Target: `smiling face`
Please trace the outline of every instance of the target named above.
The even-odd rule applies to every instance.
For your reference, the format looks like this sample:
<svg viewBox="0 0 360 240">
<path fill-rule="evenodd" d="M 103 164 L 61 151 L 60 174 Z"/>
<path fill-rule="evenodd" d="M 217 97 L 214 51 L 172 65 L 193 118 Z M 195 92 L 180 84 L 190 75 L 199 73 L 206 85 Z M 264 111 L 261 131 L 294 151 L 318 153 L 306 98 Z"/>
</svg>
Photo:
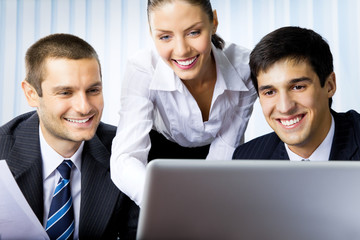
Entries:
<svg viewBox="0 0 360 240">
<path fill-rule="evenodd" d="M 151 34 L 158 52 L 162 59 L 170 66 L 180 79 L 185 80 L 200 78 L 206 74 L 209 68 L 214 64 L 214 60 L 211 55 L 211 37 L 216 31 L 217 24 L 216 13 L 214 16 L 214 23 L 210 22 L 209 18 L 200 6 L 190 4 L 184 1 L 173 1 L 159 6 L 151 10 L 149 17 L 149 21 Z"/>
<path fill-rule="evenodd" d="M 47 59 L 45 63 L 44 79 L 41 85 L 43 95 L 40 98 L 33 87 L 25 81 L 22 86 L 30 106 L 36 107 L 40 120 L 40 126 L 45 139 L 49 145 L 55 149 L 58 153 L 68 155 L 62 152 L 67 148 L 72 149 L 76 151 L 78 147 L 83 140 L 90 140 L 94 135 L 101 118 L 103 107 L 102 82 L 101 81 L 99 63 L 94 59 L 88 59 L 72 60 L 61 58 L 59 59 Z"/>
<path fill-rule="evenodd" d="M 288 144 L 290 149 L 297 154 L 303 157 L 309 157 L 325 138 L 331 126 L 331 116 L 328 99 L 334 95 L 336 90 L 335 73 L 330 74 L 326 80 L 324 87 L 320 87 L 320 80 L 307 61 L 294 62 L 293 60 L 281 60 L 272 65 L 266 72 L 260 72 L 258 76 L 258 82 L 259 98 L 263 113 L 268 123 L 280 138 L 284 142 Z"/>
</svg>

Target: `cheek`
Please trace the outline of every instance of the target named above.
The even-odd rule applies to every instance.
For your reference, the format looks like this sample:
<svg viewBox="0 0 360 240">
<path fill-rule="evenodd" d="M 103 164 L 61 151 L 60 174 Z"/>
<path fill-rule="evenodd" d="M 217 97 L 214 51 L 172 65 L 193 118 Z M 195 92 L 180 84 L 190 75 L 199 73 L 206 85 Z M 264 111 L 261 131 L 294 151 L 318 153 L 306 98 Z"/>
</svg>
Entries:
<svg viewBox="0 0 360 240">
<path fill-rule="evenodd" d="M 260 97 L 259 100 L 262 110 L 263 114 L 264 114 L 265 118 L 268 118 L 271 114 L 273 108 L 272 106 L 276 103 L 271 103 L 273 102 L 268 99 L 264 99 Z"/>
<path fill-rule="evenodd" d="M 103 96 L 101 95 L 102 96 L 98 96 L 94 98 L 93 98 L 91 103 L 99 112 L 103 112 L 102 111 L 104 107 L 104 105 Z"/>
<path fill-rule="evenodd" d="M 309 92 L 307 93 L 309 94 L 302 94 L 302 95 L 297 97 L 296 100 L 296 102 L 301 106 L 310 109 L 316 109 L 319 104 L 322 100 L 321 99 L 323 98 L 319 97 L 319 94 L 321 93 Z"/>
<path fill-rule="evenodd" d="M 156 49 L 161 58 L 165 60 L 166 61 L 168 61 L 171 57 L 171 49 L 170 44 L 167 44 L 157 41 L 156 40 L 155 45 Z"/>
<path fill-rule="evenodd" d="M 55 101 L 52 99 L 44 99 L 41 101 L 39 101 L 39 110 L 43 111 L 41 112 L 46 112 L 53 115 L 57 112 L 59 111 L 59 109 L 63 108 L 63 104 L 62 101 Z"/>
<path fill-rule="evenodd" d="M 104 103 L 102 102 L 100 103 L 99 103 L 97 107 L 99 111 L 99 112 L 103 112 L 102 111 L 104 107 Z"/>
<path fill-rule="evenodd" d="M 204 36 L 204 37 L 197 39 L 197 41 L 194 41 L 193 47 L 200 53 L 206 54 L 211 52 L 211 37 L 209 40 L 209 38 Z"/>
</svg>

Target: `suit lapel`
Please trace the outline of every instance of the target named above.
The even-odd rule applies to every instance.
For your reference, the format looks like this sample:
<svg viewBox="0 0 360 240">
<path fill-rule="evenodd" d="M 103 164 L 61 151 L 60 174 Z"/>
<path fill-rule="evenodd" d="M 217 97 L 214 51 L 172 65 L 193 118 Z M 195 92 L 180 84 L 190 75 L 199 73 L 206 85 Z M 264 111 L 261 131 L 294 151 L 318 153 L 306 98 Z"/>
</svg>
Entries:
<svg viewBox="0 0 360 240">
<path fill-rule="evenodd" d="M 280 140 L 280 138 L 276 135 L 275 134 L 276 139 L 273 141 L 278 142 L 278 143 L 274 149 L 273 148 L 273 152 L 270 158 L 270 159 L 275 160 L 289 160 L 289 157 L 286 151 L 285 147 L 284 142 Z"/>
<path fill-rule="evenodd" d="M 355 144 L 356 140 L 355 136 L 355 132 L 350 121 L 342 115 L 332 111 L 333 116 L 335 121 L 335 131 L 332 145 L 331 149 L 330 158 L 332 160 L 338 160 L 351 159 L 359 147 Z"/>
<path fill-rule="evenodd" d="M 289 160 L 288 154 L 287 153 L 283 142 L 280 142 L 279 144 L 273 153 L 271 157 L 271 159 L 280 160 Z"/>
<path fill-rule="evenodd" d="M 95 135 L 93 139 L 85 143 L 82 159 L 81 180 L 81 206 L 80 215 L 79 236 L 94 236 L 98 235 L 101 236 L 105 230 L 111 217 L 119 195 L 119 191 L 110 179 L 109 165 L 110 153 L 105 147 L 96 135 Z"/>
<path fill-rule="evenodd" d="M 10 169 L 25 198 L 41 223 L 42 225 L 43 217 L 43 193 L 42 164 L 39 137 L 39 122 L 38 115 L 34 114 L 27 120 L 23 124 L 16 133 L 16 139 L 7 160 Z"/>
</svg>

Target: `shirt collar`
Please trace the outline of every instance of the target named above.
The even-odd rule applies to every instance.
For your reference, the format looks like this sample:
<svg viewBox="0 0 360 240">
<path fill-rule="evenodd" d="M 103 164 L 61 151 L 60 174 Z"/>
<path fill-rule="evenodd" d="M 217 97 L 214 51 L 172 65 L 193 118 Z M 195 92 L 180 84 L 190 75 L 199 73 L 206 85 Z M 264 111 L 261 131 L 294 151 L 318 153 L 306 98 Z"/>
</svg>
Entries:
<svg viewBox="0 0 360 240">
<path fill-rule="evenodd" d="M 49 177 L 62 162 L 65 158 L 63 157 L 54 150 L 46 141 L 43 135 L 40 127 L 39 126 L 40 146 L 42 158 L 43 170 L 43 178 L 44 180 Z M 81 157 L 83 149 L 84 144 L 84 140 L 78 149 L 74 154 L 72 157 L 65 159 L 70 159 L 74 164 L 79 171 L 81 172 Z"/>
<path fill-rule="evenodd" d="M 212 43 L 212 52 L 214 56 L 216 65 L 217 76 L 217 80 L 216 87 L 221 91 L 227 90 L 240 91 L 248 91 L 248 89 L 244 83 L 244 81 L 240 75 L 236 70 L 233 65 L 225 54 L 223 50 L 216 48 Z M 153 90 L 174 91 L 177 90 L 183 92 L 185 86 L 179 78 L 171 68 L 159 56 L 159 60 L 156 65 L 152 80 L 150 85 L 150 89 Z"/>
<path fill-rule="evenodd" d="M 176 75 L 172 69 L 164 62 L 160 56 L 159 55 L 159 59 L 157 62 L 150 86 L 149 89 L 153 90 L 174 91 L 177 90 L 177 81 L 181 81 L 180 80 Z"/>
<path fill-rule="evenodd" d="M 225 51 L 217 48 L 213 45 L 212 46 L 212 51 L 215 59 L 217 70 L 217 82 L 219 83 L 219 87 L 223 89 L 223 90 L 240 91 L 248 91 L 248 89 L 244 83 L 247 79 L 243 79 L 241 75 L 233 65 L 233 64 L 229 59 L 225 53 Z M 243 69 L 245 70 L 241 73 L 247 73 L 249 69 Z M 238 61 L 234 61 L 235 65 Z M 248 67 L 248 65 L 245 66 Z"/>
<path fill-rule="evenodd" d="M 319 146 L 312 154 L 308 159 L 311 161 L 325 161 L 329 160 L 329 158 L 331 150 L 332 141 L 334 136 L 335 128 L 335 122 L 333 116 L 331 116 L 332 118 L 331 126 L 329 131 L 326 137 L 323 141 Z M 287 144 L 285 143 L 284 143 L 288 154 L 291 161 L 301 161 L 303 158 L 300 156 L 291 151 Z"/>
</svg>

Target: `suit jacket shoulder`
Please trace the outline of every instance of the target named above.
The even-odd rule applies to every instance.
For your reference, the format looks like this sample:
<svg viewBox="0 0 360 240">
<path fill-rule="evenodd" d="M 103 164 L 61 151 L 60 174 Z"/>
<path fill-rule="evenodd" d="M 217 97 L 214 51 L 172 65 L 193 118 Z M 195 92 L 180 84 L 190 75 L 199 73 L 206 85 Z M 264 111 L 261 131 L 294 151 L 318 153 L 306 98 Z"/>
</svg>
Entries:
<svg viewBox="0 0 360 240">
<path fill-rule="evenodd" d="M 335 129 L 334 138 L 332 144 L 330 156 L 330 160 L 360 160 L 360 114 L 353 110 L 351 110 L 345 113 L 338 113 L 332 110 L 332 114 L 334 118 L 335 124 Z"/>
<path fill-rule="evenodd" d="M 277 159 L 275 160 L 284 159 L 289 159 L 285 149 L 284 144 L 276 134 L 273 132 L 268 134 L 261 136 L 241 145 L 236 148 L 233 155 L 233 159 Z"/>
<path fill-rule="evenodd" d="M 101 122 L 100 123 L 96 131 L 96 135 L 106 148 L 111 152 L 111 149 L 112 141 L 116 134 L 116 127 L 112 125 Z"/>
<path fill-rule="evenodd" d="M 26 125 L 26 120 L 28 119 L 35 114 L 35 111 L 31 112 L 29 112 L 18 116 L 13 119 L 0 127 L 0 159 L 6 159 L 15 140 L 18 135 L 20 128 L 21 130 L 24 125 Z"/>
</svg>

